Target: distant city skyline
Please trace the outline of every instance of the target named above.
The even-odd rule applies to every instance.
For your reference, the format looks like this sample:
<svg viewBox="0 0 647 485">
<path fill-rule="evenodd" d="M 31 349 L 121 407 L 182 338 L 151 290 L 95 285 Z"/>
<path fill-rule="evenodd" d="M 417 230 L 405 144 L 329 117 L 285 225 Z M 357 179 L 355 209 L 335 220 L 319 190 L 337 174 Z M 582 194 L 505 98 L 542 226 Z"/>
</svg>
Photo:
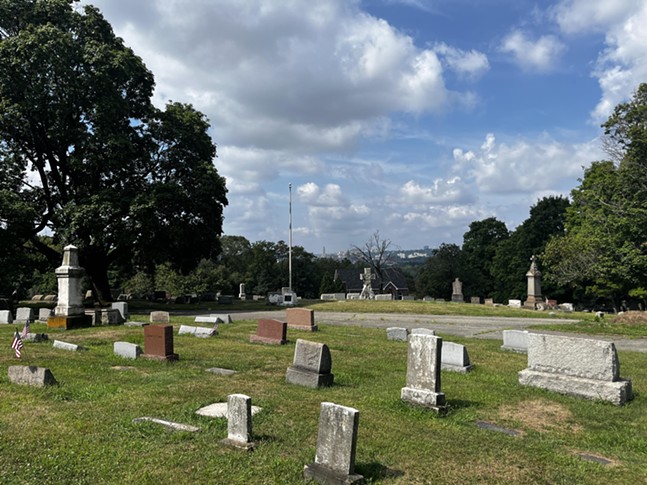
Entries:
<svg viewBox="0 0 647 485">
<path fill-rule="evenodd" d="M 125 41 L 143 59 L 156 78 L 155 102 L 161 106 L 170 100 L 190 103 L 207 115 L 213 125 L 210 133 L 218 146 L 217 171 L 227 179 L 229 205 L 225 211 L 224 234 L 245 236 L 248 240 L 288 241 L 288 185 L 293 185 L 293 243 L 313 253 L 338 253 L 367 240 L 376 231 L 399 247 L 437 247 L 443 242 L 460 244 L 471 222 L 494 216 L 513 229 L 528 217 L 530 207 L 546 195 L 568 195 L 590 162 L 606 158 L 600 141 L 601 125 L 618 103 L 628 100 L 641 81 L 647 80 L 647 1 L 635 0 L 559 0 L 540 2 L 525 0 L 373 0 L 214 1 L 94 0 L 95 4 Z"/>
</svg>

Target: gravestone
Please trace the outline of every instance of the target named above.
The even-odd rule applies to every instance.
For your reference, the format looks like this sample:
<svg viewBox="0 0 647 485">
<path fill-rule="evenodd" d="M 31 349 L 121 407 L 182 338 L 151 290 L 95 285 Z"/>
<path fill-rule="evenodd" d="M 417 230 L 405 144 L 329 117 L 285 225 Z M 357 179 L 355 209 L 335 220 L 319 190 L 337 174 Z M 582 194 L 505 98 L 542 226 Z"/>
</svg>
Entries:
<svg viewBox="0 0 647 485">
<path fill-rule="evenodd" d="M 485 298 L 484 301 L 484 305 L 491 306 L 495 305 L 494 304 L 494 300 L 491 298 Z"/>
<path fill-rule="evenodd" d="M 58 267 L 55 271 L 58 287 L 58 295 L 57 304 L 54 310 L 54 315 L 49 317 L 47 324 L 49 328 L 57 328 L 70 329 L 91 326 L 91 319 L 85 315 L 83 304 L 82 289 L 82 281 L 85 271 L 79 264 L 78 259 L 78 249 L 72 245 L 68 245 L 64 249 L 62 266 Z"/>
<path fill-rule="evenodd" d="M 386 329 L 387 333 L 387 340 L 396 341 L 400 341 L 407 342 L 409 334 L 409 329 L 405 328 L 397 327 L 390 327 Z"/>
<path fill-rule="evenodd" d="M 571 303 L 562 303 L 557 306 L 558 309 L 563 311 L 566 312 L 573 312 L 574 310 L 574 305 Z"/>
<path fill-rule="evenodd" d="M 39 302 L 43 300 L 44 299 L 44 295 L 40 294 L 35 294 L 37 295 L 32 296 L 31 300 L 34 301 Z"/>
<path fill-rule="evenodd" d="M 306 387 L 315 388 L 332 385 L 335 377 L 331 373 L 332 361 L 329 349 L 325 344 L 298 339 L 297 338 L 293 361 L 293 365 L 287 369 L 286 376 L 286 382 Z"/>
<path fill-rule="evenodd" d="M 70 351 L 77 351 L 84 350 L 84 348 L 76 344 L 66 342 L 57 340 L 53 340 L 53 347 L 59 349 Z"/>
<path fill-rule="evenodd" d="M 529 333 L 528 338 L 528 367 L 519 373 L 519 382 L 523 385 L 540 388 L 572 396 L 596 400 L 603 400 L 620 406 L 632 398 L 632 386 L 630 380 L 619 378 L 619 363 L 615 345 L 611 342 L 580 338 Z"/>
<path fill-rule="evenodd" d="M 323 300 L 345 300 L 346 298 L 346 294 L 344 293 L 326 293 L 320 295 L 320 299 Z"/>
<path fill-rule="evenodd" d="M 36 343 L 46 341 L 48 340 L 48 334 L 42 333 L 36 333 L 28 332 L 26 335 L 22 336 L 23 341 Z"/>
<path fill-rule="evenodd" d="M 454 302 L 464 302 L 464 297 L 462 291 L 462 283 L 459 279 L 458 276 L 452 283 L 452 294 L 451 301 Z"/>
<path fill-rule="evenodd" d="M 461 373 L 466 373 L 472 370 L 474 366 L 471 364 L 467 350 L 465 346 L 457 343 L 444 341 L 442 345 L 441 356 L 441 369 L 444 370 Z"/>
<path fill-rule="evenodd" d="M 231 315 L 222 313 L 214 314 L 213 313 L 208 316 L 219 318 L 222 323 L 229 324 L 233 322 Z"/>
<path fill-rule="evenodd" d="M 501 346 L 501 350 L 514 352 L 521 353 L 527 353 L 528 349 L 528 331 L 522 330 L 503 330 L 503 345 Z"/>
<path fill-rule="evenodd" d="M 410 331 L 411 336 L 412 335 L 436 335 L 435 330 L 426 328 L 415 328 Z"/>
<path fill-rule="evenodd" d="M 354 470 L 359 420 L 359 411 L 353 408 L 339 405 L 329 402 L 322 402 L 321 405 L 316 449 L 315 460 L 304 467 L 304 477 L 322 483 L 354 484 L 363 483 L 363 476 L 355 473 Z"/>
<path fill-rule="evenodd" d="M 136 344 L 127 342 L 115 342 L 113 346 L 113 351 L 115 355 L 126 358 L 131 359 L 135 359 L 142 354 L 142 350 L 140 346 Z"/>
<path fill-rule="evenodd" d="M 534 309 L 538 303 L 543 303 L 543 299 L 541 289 L 541 278 L 542 274 L 538 268 L 534 254 L 531 258 L 531 266 L 526 274 L 527 280 L 527 298 L 524 303 L 524 307 Z"/>
<path fill-rule="evenodd" d="M 364 268 L 364 273 L 360 274 L 360 278 L 363 282 L 363 287 L 358 299 L 374 299 L 375 296 L 372 287 L 372 281 L 376 279 L 376 275 L 372 273 L 370 266 L 369 268 Z"/>
<path fill-rule="evenodd" d="M 283 322 L 275 319 L 259 319 L 258 324 L 257 331 L 255 335 L 250 336 L 250 342 L 279 345 L 283 345 L 287 343 L 286 337 L 287 333 L 287 322 Z"/>
<path fill-rule="evenodd" d="M 217 326 L 217 324 L 222 322 L 222 321 L 219 317 L 205 316 L 196 316 L 194 320 L 195 323 L 203 323 L 212 324 L 213 326 Z"/>
<path fill-rule="evenodd" d="M 510 299 L 508 303 L 508 306 L 511 308 L 520 308 L 522 307 L 522 303 L 521 300 L 515 299 Z"/>
<path fill-rule="evenodd" d="M 471 304 L 480 304 L 481 302 L 481 301 L 480 297 L 471 297 L 470 300 Z"/>
<path fill-rule="evenodd" d="M 119 301 L 115 302 L 111 302 L 111 308 L 115 310 L 118 310 L 121 316 L 121 318 L 123 322 L 127 321 L 130 315 L 129 314 L 128 303 L 124 301 Z"/>
<path fill-rule="evenodd" d="M 178 355 L 174 353 L 173 336 L 173 327 L 170 325 L 148 325 L 144 327 L 144 352 L 141 356 L 146 358 L 163 361 L 175 361 L 179 359 Z"/>
<path fill-rule="evenodd" d="M 169 312 L 163 311 L 154 311 L 150 313 L 150 323 L 162 324 L 166 324 L 170 323 L 170 316 Z"/>
<path fill-rule="evenodd" d="M 51 371 L 47 368 L 32 366 L 8 366 L 8 377 L 10 382 L 17 384 L 36 386 L 40 387 L 47 386 L 56 385 L 57 383 Z"/>
<path fill-rule="evenodd" d="M 425 296 L 424 298 L 423 296 L 423 301 L 426 302 L 434 302 L 435 300 L 435 298 L 429 296 Z"/>
<path fill-rule="evenodd" d="M 38 321 L 41 323 L 47 323 L 48 319 L 52 314 L 52 310 L 48 308 L 40 308 L 39 311 Z"/>
<path fill-rule="evenodd" d="M 44 301 L 47 302 L 56 302 L 58 298 L 57 295 L 47 295 L 44 297 Z"/>
<path fill-rule="evenodd" d="M 301 330 L 313 332 L 319 330 L 315 322 L 315 314 L 314 310 L 303 308 L 288 308 L 286 312 L 287 328 L 292 329 Z"/>
<path fill-rule="evenodd" d="M 240 283 L 239 288 L 239 299 L 244 300 L 246 300 L 246 296 L 245 285 L 244 283 Z"/>
<path fill-rule="evenodd" d="M 393 295 L 389 293 L 385 294 L 378 294 L 374 296 L 374 299 L 377 301 L 392 301 L 393 299 Z M 402 299 L 404 300 L 408 298 L 403 297 Z"/>
<path fill-rule="evenodd" d="M 13 323 L 13 316 L 11 311 L 9 310 L 0 310 L 0 324 L 9 324 Z"/>
<path fill-rule="evenodd" d="M 193 326 L 181 325 L 178 332 L 178 335 L 192 335 L 201 338 L 206 338 L 214 336 L 218 334 L 217 328 L 212 327 L 208 328 L 208 327 Z"/>
<path fill-rule="evenodd" d="M 401 399 L 412 404 L 426 407 L 440 413 L 446 412 L 445 395 L 441 391 L 441 365 L 442 339 L 436 336 L 411 333 L 409 337 L 406 383 L 406 387 L 401 389 Z"/>
<path fill-rule="evenodd" d="M 16 309 L 16 314 L 15 323 L 23 323 L 27 322 L 31 323 L 34 322 L 34 313 L 32 308 L 28 307 L 20 307 Z"/>
<path fill-rule="evenodd" d="M 250 397 L 242 394 L 233 394 L 228 396 L 227 403 L 228 437 L 220 442 L 226 445 L 251 450 L 254 446 L 252 439 L 252 406 Z"/>
</svg>

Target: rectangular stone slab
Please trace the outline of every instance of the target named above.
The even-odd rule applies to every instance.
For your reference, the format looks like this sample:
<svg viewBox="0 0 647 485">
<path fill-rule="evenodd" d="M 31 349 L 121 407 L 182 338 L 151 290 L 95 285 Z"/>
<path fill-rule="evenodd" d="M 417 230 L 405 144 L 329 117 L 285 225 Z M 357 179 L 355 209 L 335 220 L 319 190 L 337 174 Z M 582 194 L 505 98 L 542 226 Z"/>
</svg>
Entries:
<svg viewBox="0 0 647 485">
<path fill-rule="evenodd" d="M 520 353 L 527 353 L 528 349 L 528 336 L 529 332 L 524 330 L 503 330 L 503 344 L 500 349 L 503 350 L 510 351 Z"/>
<path fill-rule="evenodd" d="M 396 341 L 401 341 L 405 342 L 408 340 L 409 332 L 408 328 L 396 327 L 390 327 L 386 329 L 387 333 L 387 340 Z"/>
<path fill-rule="evenodd" d="M 13 316 L 10 310 L 0 310 L 0 324 L 9 324 L 13 323 Z"/>
<path fill-rule="evenodd" d="M 142 354 L 142 350 L 140 346 L 136 344 L 127 342 L 114 342 L 113 348 L 114 354 L 126 358 L 131 359 L 135 359 Z"/>
<path fill-rule="evenodd" d="M 56 385 L 57 382 L 51 372 L 48 368 L 32 366 L 9 366 L 8 371 L 8 377 L 10 382 L 18 384 L 36 386 L 41 387 L 45 386 Z"/>
<path fill-rule="evenodd" d="M 251 342 L 281 345 L 286 344 L 287 327 L 287 323 L 278 320 L 270 319 L 260 319 L 258 322 L 257 333 L 249 338 Z"/>
<path fill-rule="evenodd" d="M 301 339 L 297 339 L 295 347 L 293 362 L 293 366 L 315 373 L 328 373 L 331 371 L 332 361 L 329 348 L 325 344 L 317 342 L 313 342 Z"/>
<path fill-rule="evenodd" d="M 612 382 L 619 379 L 619 363 L 615 346 L 612 342 L 581 338 L 529 333 L 528 338 L 528 370 L 550 373 Z"/>
<path fill-rule="evenodd" d="M 78 351 L 83 349 L 79 345 L 61 341 L 57 340 L 53 340 L 53 347 L 59 349 L 71 351 Z"/>
<path fill-rule="evenodd" d="M 315 459 L 315 463 L 342 474 L 353 474 L 354 468 L 359 420 L 359 411 L 353 408 L 339 405 L 329 402 L 321 402 L 320 415 Z"/>
<path fill-rule="evenodd" d="M 315 314 L 313 310 L 302 308 L 290 308 L 286 310 L 287 327 L 293 329 L 311 331 L 316 331 L 317 327 L 315 323 Z"/>
</svg>

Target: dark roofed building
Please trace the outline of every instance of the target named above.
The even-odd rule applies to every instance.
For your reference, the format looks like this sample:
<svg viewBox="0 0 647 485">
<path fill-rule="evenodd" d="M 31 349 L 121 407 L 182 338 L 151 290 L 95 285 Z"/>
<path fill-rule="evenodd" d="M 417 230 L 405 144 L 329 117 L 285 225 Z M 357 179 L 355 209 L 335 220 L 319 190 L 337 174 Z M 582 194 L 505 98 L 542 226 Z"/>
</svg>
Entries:
<svg viewBox="0 0 647 485">
<path fill-rule="evenodd" d="M 408 295 L 408 285 L 405 277 L 399 269 L 395 268 L 387 268 L 382 270 L 382 277 L 381 281 L 377 276 L 372 282 L 372 289 L 375 294 L 392 294 L 394 301 Z M 334 279 L 342 281 L 346 288 L 346 293 L 361 293 L 363 286 L 363 282 L 362 278 L 363 270 L 355 268 L 342 268 L 335 271 Z"/>
</svg>

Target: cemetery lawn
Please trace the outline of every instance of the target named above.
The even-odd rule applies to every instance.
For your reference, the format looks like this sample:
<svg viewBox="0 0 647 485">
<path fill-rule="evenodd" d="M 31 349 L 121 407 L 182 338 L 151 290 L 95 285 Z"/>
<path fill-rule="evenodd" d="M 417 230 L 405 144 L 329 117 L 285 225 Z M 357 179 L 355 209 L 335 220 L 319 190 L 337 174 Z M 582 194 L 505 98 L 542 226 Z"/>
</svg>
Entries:
<svg viewBox="0 0 647 485">
<path fill-rule="evenodd" d="M 442 372 L 442 388 L 451 409 L 445 417 L 402 403 L 399 397 L 406 378 L 407 343 L 387 341 L 384 329 L 320 325 L 319 333 L 288 331 L 289 343 L 283 347 L 249 343 L 249 336 L 255 332 L 257 322 L 245 321 L 219 327 L 219 335 L 208 340 L 176 334 L 180 324 L 193 324 L 193 317 L 173 317 L 175 349 L 181 359 L 176 363 L 123 359 L 113 355 L 113 342 L 126 341 L 143 345 L 143 329 L 119 326 L 63 331 L 47 330 L 44 324 L 32 324 L 32 332 L 48 332 L 50 343 L 26 343 L 19 361 L 9 347 L 16 325 L 0 325 L 2 375 L 0 379 L 0 483 L 79 484 L 127 483 L 302 484 L 303 467 L 314 460 L 320 403 L 326 401 L 357 408 L 360 412 L 355 472 L 365 475 L 368 483 L 401 484 L 448 483 L 642 483 L 647 475 L 647 374 L 647 354 L 620 351 L 621 377 L 632 379 L 635 398 L 623 407 L 562 396 L 547 391 L 518 386 L 516 374 L 526 366 L 526 355 L 500 352 L 501 341 L 451 337 L 446 339 L 466 345 L 476 369 L 466 375 Z M 232 393 L 246 393 L 262 411 L 253 417 L 253 436 L 258 445 L 252 453 L 231 449 L 218 444 L 227 434 L 226 420 L 195 415 L 197 408 L 223 401 Z M 326 343 L 330 347 L 335 384 L 331 388 L 311 389 L 285 384 L 285 371 L 292 362 L 296 338 Z M 9 384 L 6 368 L 11 365 L 35 365 L 49 368 L 60 385 L 45 389 Z M 149 416 L 201 427 L 198 433 L 172 431 L 151 422 L 133 423 L 134 418 Z M 89 350 L 76 352 L 53 349 L 52 339 L 80 344 Z M 516 436 L 477 427 L 478 420 L 518 432 Z M 215 366 L 239 371 L 234 376 L 220 376 L 204 371 Z M 132 316 L 133 320 L 145 321 L 147 315 Z M 610 464 L 602 465 L 594 459 L 607 459 Z"/>
</svg>

